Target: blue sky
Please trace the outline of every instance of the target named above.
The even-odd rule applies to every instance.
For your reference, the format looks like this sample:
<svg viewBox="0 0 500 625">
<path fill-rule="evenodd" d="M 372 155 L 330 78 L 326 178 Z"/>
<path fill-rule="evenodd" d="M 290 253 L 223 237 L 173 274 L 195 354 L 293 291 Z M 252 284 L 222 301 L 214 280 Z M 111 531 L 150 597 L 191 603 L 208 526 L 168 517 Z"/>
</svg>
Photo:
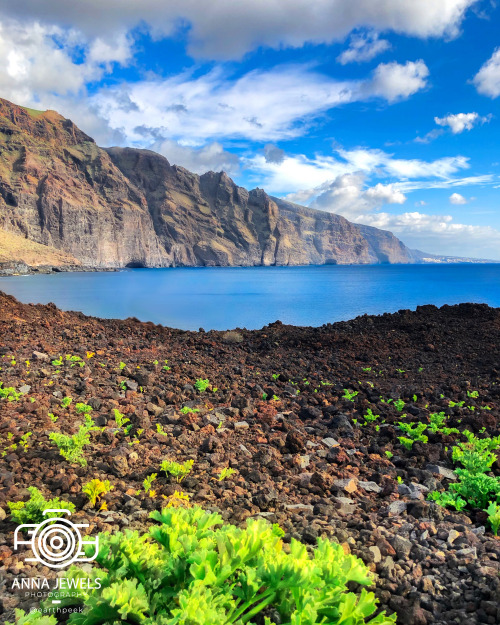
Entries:
<svg viewBox="0 0 500 625">
<path fill-rule="evenodd" d="M 165 1 L 99 0 L 19 0 L 4 3 L 0 9 L 0 96 L 26 106 L 55 109 L 74 121 L 101 145 L 128 145 L 156 150 L 175 163 L 197 172 L 226 170 L 238 184 L 251 188 L 258 186 L 272 194 L 395 232 L 407 245 L 430 252 L 500 259 L 500 7 L 491 0 L 266 0 Z"/>
</svg>

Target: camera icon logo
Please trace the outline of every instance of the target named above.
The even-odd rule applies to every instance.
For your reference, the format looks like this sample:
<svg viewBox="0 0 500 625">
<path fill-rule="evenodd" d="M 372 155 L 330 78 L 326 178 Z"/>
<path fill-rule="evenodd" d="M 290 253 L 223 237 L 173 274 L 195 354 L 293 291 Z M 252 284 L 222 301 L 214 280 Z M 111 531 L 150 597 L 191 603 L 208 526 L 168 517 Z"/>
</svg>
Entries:
<svg viewBox="0 0 500 625">
<path fill-rule="evenodd" d="M 76 562 L 92 562 L 98 555 L 98 537 L 92 540 L 83 540 L 80 529 L 88 526 L 88 524 L 76 524 L 65 518 L 51 517 L 37 524 L 24 524 L 17 527 L 14 534 L 14 549 L 18 549 L 19 545 L 30 545 L 34 555 L 34 558 L 25 558 L 25 562 L 38 562 L 50 568 L 57 569 L 64 568 Z M 68 509 L 47 509 L 42 514 L 53 513 L 72 515 Z M 91 557 L 85 557 L 84 545 L 92 545 L 94 549 Z M 26 541 L 22 539 L 22 531 L 27 532 L 29 537 Z"/>
</svg>

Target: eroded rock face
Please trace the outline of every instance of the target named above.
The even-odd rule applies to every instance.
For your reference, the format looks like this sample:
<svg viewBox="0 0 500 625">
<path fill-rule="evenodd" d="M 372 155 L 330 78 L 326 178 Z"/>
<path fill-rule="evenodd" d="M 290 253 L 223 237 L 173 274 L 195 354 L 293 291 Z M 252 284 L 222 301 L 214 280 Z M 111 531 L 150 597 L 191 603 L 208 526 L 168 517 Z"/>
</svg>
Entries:
<svg viewBox="0 0 500 625">
<path fill-rule="evenodd" d="M 412 262 L 412 253 L 391 233 L 353 224 L 340 216 L 299 206 L 270 196 L 260 189 L 249 191 L 236 185 L 224 172 L 196 175 L 181 167 L 170 164 L 166 158 L 151 151 L 128 148 L 101 149 L 71 122 L 53 111 L 38 112 L 23 108 L 0 99 L 0 227 L 5 231 L 70 254 L 84 265 L 94 267 L 157 266 L 299 265 L 304 264 L 389 263 Z"/>
</svg>

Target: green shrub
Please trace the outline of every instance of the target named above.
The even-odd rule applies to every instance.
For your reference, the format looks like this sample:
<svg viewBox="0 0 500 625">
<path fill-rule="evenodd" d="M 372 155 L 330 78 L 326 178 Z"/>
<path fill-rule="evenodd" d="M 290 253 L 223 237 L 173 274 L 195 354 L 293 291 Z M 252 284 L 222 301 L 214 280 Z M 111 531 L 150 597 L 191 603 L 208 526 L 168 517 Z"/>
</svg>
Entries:
<svg viewBox="0 0 500 625">
<path fill-rule="evenodd" d="M 57 620 L 55 616 L 49 615 L 45 615 L 38 611 L 32 611 L 26 614 L 23 610 L 17 609 L 15 611 L 15 617 L 16 619 L 15 624 L 11 622 L 6 621 L 5 625 L 57 625 Z"/>
<path fill-rule="evenodd" d="M 41 492 L 35 487 L 32 486 L 27 488 L 30 493 L 30 499 L 25 502 L 7 502 L 13 519 L 17 524 L 34 523 L 38 523 L 48 518 L 56 518 L 60 515 L 57 513 L 50 513 L 43 515 L 44 510 L 53 509 L 67 509 L 71 512 L 75 512 L 75 507 L 72 503 L 60 500 L 59 498 L 54 498 L 50 500 L 46 500 Z"/>
<path fill-rule="evenodd" d="M 210 383 L 208 379 L 197 379 L 194 385 L 196 389 L 200 392 L 204 392 L 210 385 Z"/>
<path fill-rule="evenodd" d="M 113 487 L 108 480 L 101 481 L 100 479 L 93 479 L 85 484 L 82 489 L 82 492 L 86 494 L 89 498 L 90 503 L 93 508 L 96 504 L 99 499 L 100 501 L 101 496 L 104 495 L 114 488 Z"/>
<path fill-rule="evenodd" d="M 188 460 L 181 464 L 174 461 L 164 460 L 160 466 L 160 470 L 175 477 L 177 482 L 181 482 L 185 476 L 189 474 L 195 461 L 191 460 Z"/>
<path fill-rule="evenodd" d="M 488 507 L 485 511 L 489 514 L 488 519 L 492 528 L 493 533 L 496 537 L 498 534 L 498 530 L 500 527 L 500 505 L 494 502 L 490 502 Z"/>
<path fill-rule="evenodd" d="M 15 387 L 3 387 L 3 383 L 0 381 L 0 398 L 5 398 L 8 402 L 17 401 L 22 397 L 22 393 L 16 391 Z"/>
<path fill-rule="evenodd" d="M 392 625 L 396 616 L 388 617 L 383 613 L 370 620 L 376 609 L 377 601 L 373 593 L 363 588 L 359 594 L 349 591 L 348 586 L 353 583 L 368 586 L 372 584 L 372 576 L 363 562 L 353 555 L 346 554 L 340 545 L 321 539 L 311 555 L 299 541 L 292 540 L 288 553 L 283 548 L 282 531 L 263 520 L 249 519 L 245 530 L 223 522 L 221 516 L 195 508 L 172 508 L 152 513 L 151 517 L 160 523 L 143 535 L 126 529 L 124 533 L 101 535 L 96 563 L 102 568 L 93 568 L 90 579 L 101 578 L 101 587 L 85 591 L 80 598 L 65 597 L 59 606 L 82 605 L 82 611 L 70 615 L 69 625 L 108 624 L 122 622 L 149 625 L 245 625 L 282 623 L 292 625 L 341 624 L 350 625 Z M 88 575 L 74 567 L 69 572 L 74 577 Z"/>
<path fill-rule="evenodd" d="M 49 439 L 55 443 L 59 449 L 60 455 L 64 457 L 68 462 L 73 462 L 85 466 L 88 464 L 83 454 L 83 450 L 86 445 L 90 444 L 90 438 L 89 433 L 92 431 L 97 431 L 101 429 L 96 427 L 92 419 L 87 415 L 85 415 L 85 423 L 80 425 L 78 433 L 71 436 L 57 432 L 50 432 Z"/>
</svg>

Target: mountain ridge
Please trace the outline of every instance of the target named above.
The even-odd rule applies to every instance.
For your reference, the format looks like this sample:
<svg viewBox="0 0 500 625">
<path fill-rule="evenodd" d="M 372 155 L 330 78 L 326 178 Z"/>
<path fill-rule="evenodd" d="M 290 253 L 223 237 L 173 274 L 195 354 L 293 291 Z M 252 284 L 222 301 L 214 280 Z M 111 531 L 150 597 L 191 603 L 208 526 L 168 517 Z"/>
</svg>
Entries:
<svg viewBox="0 0 500 625">
<path fill-rule="evenodd" d="M 209 172 L 199 175 L 171 163 L 166 158 L 150 150 L 117 147 L 101 148 L 71 121 L 53 111 L 42 112 L 23 108 L 0 98 L 0 230 L 60 252 L 85 266 L 96 268 L 192 266 L 228 266 L 408 263 L 421 262 L 415 254 L 390 232 L 351 223 L 342 216 L 297 205 L 269 195 L 260 188 L 250 190 L 240 187 L 224 172 Z"/>
</svg>

